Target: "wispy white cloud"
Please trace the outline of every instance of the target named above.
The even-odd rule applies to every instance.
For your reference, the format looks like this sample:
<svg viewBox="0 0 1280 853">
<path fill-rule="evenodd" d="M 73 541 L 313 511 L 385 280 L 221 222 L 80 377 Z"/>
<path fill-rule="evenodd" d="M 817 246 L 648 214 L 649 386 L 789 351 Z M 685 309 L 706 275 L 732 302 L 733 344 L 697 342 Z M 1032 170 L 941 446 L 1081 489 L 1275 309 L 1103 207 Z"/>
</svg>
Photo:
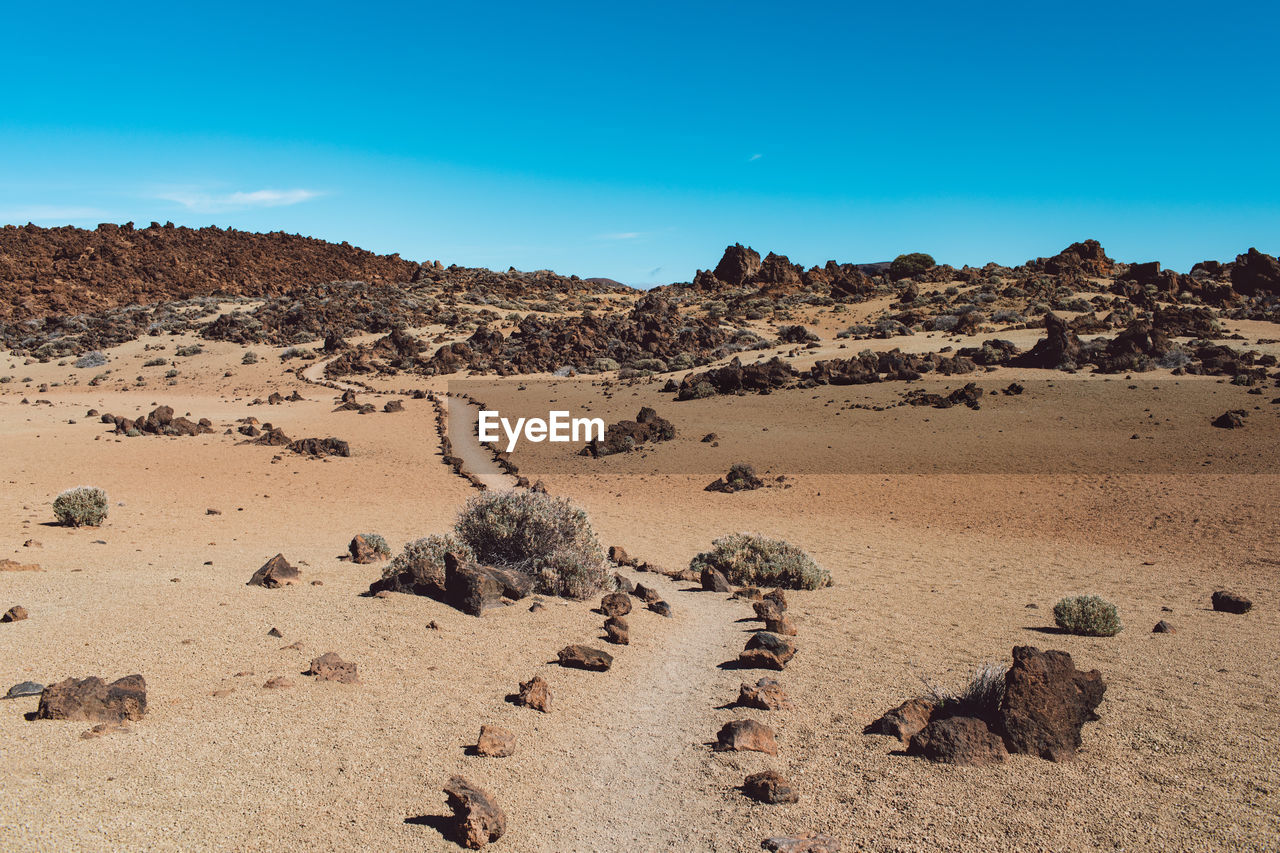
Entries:
<svg viewBox="0 0 1280 853">
<path fill-rule="evenodd" d="M 607 233 L 598 235 L 597 239 L 606 240 L 632 240 L 643 236 L 643 232 L 617 232 L 613 233 Z"/>
<path fill-rule="evenodd" d="M 760 153 L 756 153 L 749 157 L 748 162 L 754 162 L 762 158 L 764 155 Z"/>
<path fill-rule="evenodd" d="M 197 189 L 180 188 L 164 190 L 155 194 L 156 198 L 178 204 L 194 212 L 223 212 L 253 208 L 267 208 L 296 205 L 316 198 L 324 194 L 317 191 L 302 188 L 282 190 L 268 189 L 215 193 Z"/>
</svg>

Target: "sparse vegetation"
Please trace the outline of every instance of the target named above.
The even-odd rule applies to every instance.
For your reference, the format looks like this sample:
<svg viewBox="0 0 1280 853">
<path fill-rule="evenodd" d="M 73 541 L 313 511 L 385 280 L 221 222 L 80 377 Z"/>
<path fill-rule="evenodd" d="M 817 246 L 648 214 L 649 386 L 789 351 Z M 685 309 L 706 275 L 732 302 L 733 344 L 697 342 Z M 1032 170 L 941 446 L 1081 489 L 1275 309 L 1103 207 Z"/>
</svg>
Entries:
<svg viewBox="0 0 1280 853">
<path fill-rule="evenodd" d="M 201 354 L 203 351 L 202 345 L 193 345 L 179 346 L 175 351 L 175 355 L 181 357 L 189 357 Z"/>
<path fill-rule="evenodd" d="M 252 365 L 258 363 L 258 355 L 253 351 L 248 351 L 244 353 L 241 361 L 242 365 Z"/>
<path fill-rule="evenodd" d="M 75 362 L 75 368 L 90 368 L 103 366 L 108 362 L 105 354 L 99 351 L 93 351 L 80 356 Z"/>
<path fill-rule="evenodd" d="M 922 678 L 926 688 L 926 698 L 933 702 L 939 711 L 952 716 L 972 716 L 987 720 L 995 720 L 1005 693 L 1007 665 L 994 661 L 988 661 L 977 668 L 963 689 L 957 693 L 942 688 L 926 679 Z"/>
<path fill-rule="evenodd" d="M 739 585 L 772 586 L 793 589 L 817 589 L 831 585 L 830 573 L 819 566 L 806 552 L 788 542 L 747 533 L 735 533 L 712 541 L 712 550 L 696 555 L 689 566 L 696 572 L 708 567 L 719 571 L 732 583 Z"/>
<path fill-rule="evenodd" d="M 444 587 L 444 554 L 451 553 L 463 560 L 475 560 L 472 549 L 453 532 L 442 535 L 433 535 L 409 542 L 401 553 L 392 560 L 384 570 L 383 576 L 389 578 L 408 571 L 417 583 Z M 377 534 L 363 534 L 373 544 L 371 537 L 375 536 L 386 546 L 385 540 Z"/>
<path fill-rule="evenodd" d="M 106 493 L 100 488 L 88 486 L 79 486 L 62 492 L 54 499 L 53 508 L 55 515 L 62 524 L 73 527 L 88 526 L 99 526 L 108 514 L 108 499 Z"/>
<path fill-rule="evenodd" d="M 1120 632 L 1123 628 L 1115 605 L 1095 595 L 1087 595 L 1064 598 L 1054 606 L 1054 617 L 1057 625 L 1070 633 L 1083 636 L 1111 637 Z"/>
<path fill-rule="evenodd" d="M 900 255 L 891 262 L 889 272 L 890 276 L 894 281 L 915 276 L 933 268 L 936 264 L 934 259 L 931 255 L 924 253 L 908 253 Z"/>
<path fill-rule="evenodd" d="M 169 362 L 164 358 L 153 358 L 144 362 L 143 367 L 153 367 L 164 366 Z"/>
<path fill-rule="evenodd" d="M 517 570 L 534 576 L 538 591 L 547 594 L 582 599 L 605 587 L 609 577 L 605 556 L 584 510 L 567 500 L 536 492 L 522 490 L 490 493 L 471 498 L 454 526 L 457 536 L 469 546 L 475 558 L 482 563 Z"/>
<path fill-rule="evenodd" d="M 375 533 L 365 533 L 360 534 L 368 545 L 381 557 L 390 557 L 391 553 L 390 546 L 382 535 Z"/>
</svg>

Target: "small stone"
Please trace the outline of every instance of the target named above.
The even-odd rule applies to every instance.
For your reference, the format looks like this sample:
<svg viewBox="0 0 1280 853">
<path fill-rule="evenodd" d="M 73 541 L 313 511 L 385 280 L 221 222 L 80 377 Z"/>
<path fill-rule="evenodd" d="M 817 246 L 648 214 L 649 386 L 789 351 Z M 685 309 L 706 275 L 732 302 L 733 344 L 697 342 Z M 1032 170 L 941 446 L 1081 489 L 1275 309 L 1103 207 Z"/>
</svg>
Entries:
<svg viewBox="0 0 1280 853">
<path fill-rule="evenodd" d="M 273 627 L 267 632 L 268 636 L 276 638 L 282 638 L 283 634 L 277 628 Z"/>
<path fill-rule="evenodd" d="M 515 735 L 507 729 L 495 726 L 482 725 L 476 747 L 476 752 L 480 755 L 488 757 L 507 757 L 514 754 L 516 745 Z"/>
<path fill-rule="evenodd" d="M 841 843 L 832 837 L 811 833 L 799 835 L 769 837 L 761 843 L 762 848 L 770 853 L 841 853 Z"/>
<path fill-rule="evenodd" d="M 566 647 L 558 652 L 558 659 L 561 666 L 600 672 L 607 671 L 612 665 L 613 657 L 606 652 L 583 645 L 574 644 Z"/>
<path fill-rule="evenodd" d="M 453 830 L 454 840 L 466 849 L 478 849 L 500 838 L 506 830 L 505 815 L 487 792 L 472 785 L 460 776 L 452 776 L 444 789 L 449 807 L 453 812 Z"/>
<path fill-rule="evenodd" d="M 1247 598 L 1232 591 L 1220 590 L 1213 593 L 1212 598 L 1212 606 L 1215 611 L 1237 614 L 1243 614 L 1252 609 L 1253 603 Z"/>
<path fill-rule="evenodd" d="M 246 585 L 257 585 L 265 588 L 273 589 L 299 582 L 300 578 L 300 571 L 289 563 L 281 554 L 277 554 L 255 572 Z"/>
<path fill-rule="evenodd" d="M 0 623 L 9 623 L 28 619 L 28 611 L 22 605 L 14 605 L 0 617 Z"/>
<path fill-rule="evenodd" d="M 603 596 L 599 610 L 608 617 L 618 617 L 625 616 L 631 612 L 632 608 L 630 596 L 623 592 L 613 592 Z"/>
<path fill-rule="evenodd" d="M 776 756 L 777 750 L 774 732 L 771 728 L 752 719 L 731 721 L 723 726 L 717 736 L 716 751 L 757 751 Z"/>
<path fill-rule="evenodd" d="M 281 676 L 272 676 L 262 686 L 267 689 L 280 689 L 291 688 L 295 685 L 291 679 Z"/>
<path fill-rule="evenodd" d="M 740 692 L 736 705 L 743 707 L 750 707 L 765 710 L 785 710 L 793 707 L 787 694 L 776 679 L 766 677 L 758 680 L 754 686 L 743 682 L 740 686 Z"/>
<path fill-rule="evenodd" d="M 649 603 L 648 608 L 649 610 L 667 618 L 673 618 L 673 611 L 670 605 L 665 600 L 660 600 Z"/>
<path fill-rule="evenodd" d="M 306 674 L 315 677 L 320 681 L 333 681 L 346 684 L 355 684 L 360 683 L 356 664 L 344 660 L 334 652 L 327 652 L 311 661 L 309 669 Z"/>
<path fill-rule="evenodd" d="M 749 775 L 745 778 L 743 788 L 746 795 L 760 802 L 771 804 L 796 803 L 799 799 L 798 794 L 788 780 L 775 770 L 768 770 Z"/>
<path fill-rule="evenodd" d="M 1153 633 L 1165 633 L 1169 634 L 1176 633 L 1176 629 L 1168 622 L 1164 620 L 1160 620 L 1153 628 Z"/>
<path fill-rule="evenodd" d="M 629 645 L 629 625 L 624 617 L 616 616 L 612 616 L 603 623 L 607 641 L 614 644 L 623 645 Z"/>
<path fill-rule="evenodd" d="M 44 689 L 44 685 L 31 681 L 27 681 L 16 684 L 9 688 L 4 698 L 10 699 L 38 695 L 42 693 Z"/>
<path fill-rule="evenodd" d="M 529 681 L 520 683 L 520 689 L 514 700 L 515 704 L 529 707 L 544 713 L 549 713 L 552 695 L 547 682 L 539 676 L 536 676 Z"/>
</svg>

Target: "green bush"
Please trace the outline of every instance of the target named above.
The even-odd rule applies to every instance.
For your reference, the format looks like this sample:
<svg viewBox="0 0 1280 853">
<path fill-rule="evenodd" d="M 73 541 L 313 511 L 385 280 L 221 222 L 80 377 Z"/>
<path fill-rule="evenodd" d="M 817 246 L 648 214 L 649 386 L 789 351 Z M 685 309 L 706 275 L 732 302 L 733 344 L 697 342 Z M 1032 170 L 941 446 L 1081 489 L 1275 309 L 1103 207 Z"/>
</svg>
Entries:
<svg viewBox="0 0 1280 853">
<path fill-rule="evenodd" d="M 545 594 L 582 599 L 605 587 L 610 577 L 605 556 L 585 512 L 568 500 L 532 491 L 515 490 L 487 493 L 471 498 L 454 525 L 457 536 L 470 547 L 475 559 L 484 564 L 521 571 L 535 577 L 537 591 Z"/>
<path fill-rule="evenodd" d="M 933 268 L 936 264 L 932 256 L 925 253 L 910 253 L 900 255 L 892 261 L 889 271 L 891 279 L 898 280 L 914 276 Z"/>
<path fill-rule="evenodd" d="M 735 533 L 712 541 L 712 550 L 698 554 L 691 562 L 690 568 L 697 573 L 708 567 L 718 570 L 732 583 L 737 585 L 772 586 L 793 589 L 818 589 L 832 584 L 830 574 L 819 566 L 806 552 L 788 542 L 747 533 Z"/>
<path fill-rule="evenodd" d="M 1123 627 L 1115 605 L 1095 595 L 1065 597 L 1054 606 L 1054 616 L 1057 626 L 1075 635 L 1107 637 L 1117 635 Z"/>
<path fill-rule="evenodd" d="M 376 533 L 364 533 L 359 535 L 361 535 L 365 541 L 376 553 L 382 557 L 389 557 L 392 552 L 384 537 Z"/>
<path fill-rule="evenodd" d="M 416 583 L 444 588 L 444 554 L 451 553 L 465 561 L 476 559 L 470 547 L 452 532 L 441 535 L 433 535 L 409 542 L 401 553 L 394 558 L 383 571 L 384 578 L 394 577 L 405 571 L 410 573 Z M 385 547 L 385 541 L 379 535 L 377 540 L 382 540 Z M 365 534 L 367 540 L 371 534 Z"/>
<path fill-rule="evenodd" d="M 54 499 L 53 508 L 55 515 L 62 524 L 75 527 L 84 526 L 99 526 L 108 514 L 108 499 L 106 493 L 98 487 L 81 486 L 63 491 Z"/>
</svg>

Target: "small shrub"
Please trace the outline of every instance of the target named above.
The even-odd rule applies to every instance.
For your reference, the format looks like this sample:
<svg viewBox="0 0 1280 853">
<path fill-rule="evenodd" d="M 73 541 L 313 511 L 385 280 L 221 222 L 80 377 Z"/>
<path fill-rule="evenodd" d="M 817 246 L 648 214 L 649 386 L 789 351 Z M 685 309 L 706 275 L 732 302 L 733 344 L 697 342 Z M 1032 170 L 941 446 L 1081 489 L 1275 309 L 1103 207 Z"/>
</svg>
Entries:
<svg viewBox="0 0 1280 853">
<path fill-rule="evenodd" d="M 144 362 L 143 367 L 152 367 L 163 366 L 167 364 L 167 360 L 164 358 L 153 358 Z"/>
<path fill-rule="evenodd" d="M 595 360 L 594 365 L 595 370 L 599 372 L 604 372 L 617 370 L 621 367 L 616 360 L 606 357 L 600 357 Z"/>
<path fill-rule="evenodd" d="M 247 351 L 243 356 L 241 361 L 242 365 L 252 365 L 258 363 L 258 355 L 252 351 Z"/>
<path fill-rule="evenodd" d="M 408 571 L 417 583 L 444 588 L 444 554 L 453 553 L 462 560 L 467 561 L 475 559 L 470 547 L 452 532 L 441 535 L 433 535 L 409 542 L 401 553 L 388 564 L 383 573 L 383 577 L 391 577 Z M 382 536 L 375 534 L 364 534 L 365 538 L 380 552 L 376 543 L 380 541 L 388 554 L 390 550 Z"/>
<path fill-rule="evenodd" d="M 108 501 L 106 493 L 100 487 L 80 486 L 62 492 L 54 499 L 53 508 L 55 515 L 62 524 L 75 527 L 86 526 L 99 526 L 108 514 Z"/>
<path fill-rule="evenodd" d="M 910 253 L 900 255 L 891 263 L 889 271 L 890 279 L 897 280 L 912 277 L 933 268 L 936 264 L 932 256 L 925 253 Z"/>
<path fill-rule="evenodd" d="M 376 533 L 364 533 L 360 534 L 369 546 L 381 557 L 390 557 L 391 551 L 389 546 L 384 537 Z"/>
<path fill-rule="evenodd" d="M 171 379 L 176 377 L 179 375 L 179 371 L 175 369 L 171 369 L 166 372 L 165 377 Z"/>
<path fill-rule="evenodd" d="M 535 578 L 537 590 L 545 594 L 581 599 L 605 587 L 609 577 L 605 556 L 585 512 L 567 499 L 524 490 L 489 493 L 471 498 L 454 525 L 458 537 L 469 546 L 478 562 L 525 572 Z"/>
<path fill-rule="evenodd" d="M 1054 606 L 1054 616 L 1057 626 L 1075 635 L 1105 637 L 1114 636 L 1122 630 L 1123 626 L 1119 618 L 1116 606 L 1095 595 L 1065 597 Z"/>
<path fill-rule="evenodd" d="M 201 345 L 194 345 L 180 346 L 176 349 L 175 354 L 180 357 L 188 357 L 198 355 L 202 353 L 203 349 Z"/>
<path fill-rule="evenodd" d="M 1005 693 L 1007 665 L 990 660 L 977 668 L 964 688 L 958 693 L 942 689 L 924 678 L 928 699 L 934 702 L 938 709 L 951 716 L 972 716 L 987 720 L 996 720 Z"/>
<path fill-rule="evenodd" d="M 735 533 L 712 541 L 712 550 L 698 554 L 691 562 L 690 568 L 697 572 L 709 567 L 720 571 L 730 582 L 738 585 L 771 586 L 793 589 L 818 589 L 832 584 L 830 574 L 822 568 L 803 550 L 785 541 L 746 533 Z"/>
<path fill-rule="evenodd" d="M 107 358 L 101 351 L 93 351 L 80 356 L 75 363 L 75 368 L 86 368 L 101 367 L 107 363 Z"/>
</svg>

